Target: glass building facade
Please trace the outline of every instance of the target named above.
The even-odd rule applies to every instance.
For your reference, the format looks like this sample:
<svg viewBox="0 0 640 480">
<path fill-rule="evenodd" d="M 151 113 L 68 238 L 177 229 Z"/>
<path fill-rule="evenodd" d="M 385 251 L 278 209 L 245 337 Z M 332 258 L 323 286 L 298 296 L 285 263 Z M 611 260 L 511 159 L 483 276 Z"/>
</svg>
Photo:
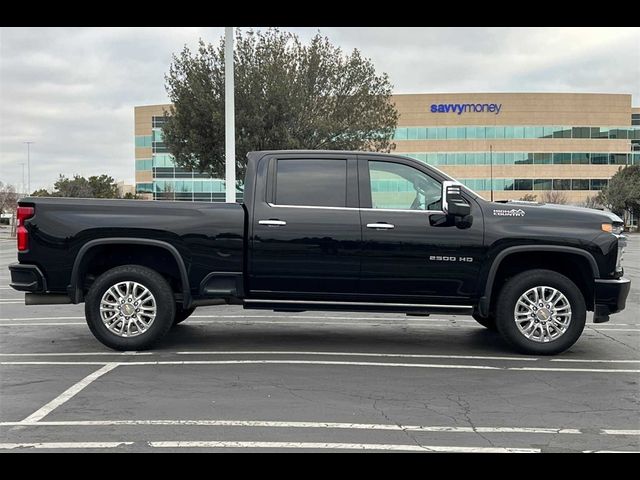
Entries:
<svg viewBox="0 0 640 480">
<path fill-rule="evenodd" d="M 422 94 L 394 95 L 393 99 L 400 114 L 399 122 L 394 135 L 395 152 L 438 167 L 488 199 L 491 195 L 496 200 L 521 198 L 528 194 L 540 197 L 547 191 L 561 190 L 569 203 L 579 204 L 605 187 L 613 174 L 626 165 L 640 164 L 640 108 L 633 108 L 630 94 L 571 94 L 487 93 L 483 94 Z M 136 190 L 147 198 L 158 200 L 225 201 L 224 180 L 176 167 L 163 141 L 162 128 L 169 105 L 135 106 Z M 499 109 L 477 112 L 470 108 L 464 110 L 459 105 L 500 104 Z M 392 191 L 403 186 L 383 182 L 376 187 L 383 191 Z"/>
</svg>

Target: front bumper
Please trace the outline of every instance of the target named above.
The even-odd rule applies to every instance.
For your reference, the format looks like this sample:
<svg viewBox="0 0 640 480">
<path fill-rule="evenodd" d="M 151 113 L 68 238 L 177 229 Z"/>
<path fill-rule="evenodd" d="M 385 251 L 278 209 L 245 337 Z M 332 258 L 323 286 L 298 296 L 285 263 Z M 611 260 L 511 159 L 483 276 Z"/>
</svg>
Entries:
<svg viewBox="0 0 640 480">
<path fill-rule="evenodd" d="M 596 311 L 606 315 L 619 312 L 625 308 L 627 296 L 630 290 L 631 281 L 629 279 L 622 278 L 618 279 L 595 279 L 595 285 L 594 300 Z"/>
<path fill-rule="evenodd" d="M 9 265 L 11 280 L 10 286 L 16 290 L 33 293 L 41 293 L 46 292 L 47 289 L 46 280 L 39 268 L 35 265 L 27 264 L 14 263 Z"/>
</svg>

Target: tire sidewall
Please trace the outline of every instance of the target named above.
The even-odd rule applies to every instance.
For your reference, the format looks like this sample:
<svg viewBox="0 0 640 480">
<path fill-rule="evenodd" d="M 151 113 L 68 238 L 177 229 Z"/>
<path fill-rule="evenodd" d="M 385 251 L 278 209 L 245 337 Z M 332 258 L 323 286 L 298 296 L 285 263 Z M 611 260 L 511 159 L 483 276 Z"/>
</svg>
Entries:
<svg viewBox="0 0 640 480">
<path fill-rule="evenodd" d="M 85 302 L 85 312 L 88 325 L 93 334 L 100 342 L 109 347 L 118 350 L 143 350 L 149 348 L 165 335 L 173 323 L 175 312 L 175 303 L 172 290 L 166 280 L 155 271 L 145 267 L 132 265 L 114 268 L 101 275 L 92 285 Z M 109 331 L 102 321 L 99 309 L 102 297 L 109 287 L 123 281 L 133 281 L 142 285 L 150 291 L 155 298 L 156 306 L 156 316 L 150 328 L 141 335 L 129 338 L 121 337 Z"/>
<path fill-rule="evenodd" d="M 584 298 L 575 284 L 568 278 L 556 272 L 545 270 L 533 270 L 516 275 L 506 284 L 500 293 L 497 306 L 497 313 L 496 324 L 499 332 L 510 344 L 523 353 L 539 355 L 551 355 L 563 352 L 574 344 L 583 332 L 586 321 L 586 308 Z M 569 301 L 572 313 L 569 329 L 559 339 L 546 343 L 537 342 L 528 339 L 519 331 L 514 318 L 514 311 L 517 300 L 528 290 L 537 286 L 548 286 L 559 290 Z"/>
</svg>

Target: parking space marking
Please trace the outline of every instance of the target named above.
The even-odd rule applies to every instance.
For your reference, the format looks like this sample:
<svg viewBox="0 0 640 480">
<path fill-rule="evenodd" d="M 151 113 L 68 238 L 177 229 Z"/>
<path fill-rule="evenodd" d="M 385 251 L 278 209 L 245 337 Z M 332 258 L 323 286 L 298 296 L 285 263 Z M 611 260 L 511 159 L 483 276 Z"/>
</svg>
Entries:
<svg viewBox="0 0 640 480">
<path fill-rule="evenodd" d="M 367 450 L 390 451 L 408 451 L 454 453 L 541 453 L 539 448 L 486 447 L 439 446 L 421 445 L 386 444 L 342 443 L 284 442 L 222 441 L 150 441 L 149 446 L 156 448 L 247 448 L 270 449 L 319 449 L 342 450 Z"/>
<path fill-rule="evenodd" d="M 601 431 L 605 434 L 612 435 L 636 435 L 640 436 L 640 430 L 630 430 L 610 429 L 604 429 Z"/>
<path fill-rule="evenodd" d="M 640 453 L 640 450 L 636 451 L 628 451 L 622 450 L 624 451 L 608 450 L 586 450 L 581 453 L 637 453 L 635 454 Z"/>
<path fill-rule="evenodd" d="M 622 328 L 600 328 L 588 327 L 591 329 L 595 331 L 605 331 L 609 332 L 613 331 L 630 332 L 640 332 L 640 329 Z"/>
<path fill-rule="evenodd" d="M 0 422 L 1 427 L 18 426 L 43 427 L 110 426 L 199 426 L 222 427 L 242 427 L 255 428 L 259 427 L 274 428 L 331 429 L 389 431 L 405 431 L 429 433 L 447 433 L 522 434 L 584 434 L 580 429 L 570 428 L 536 427 L 471 427 L 449 426 L 429 426 L 386 424 L 370 424 L 327 422 L 264 421 L 260 420 L 89 420 L 87 421 L 68 421 Z M 640 435 L 640 432 L 618 430 L 618 435 Z"/>
<path fill-rule="evenodd" d="M 463 359 L 489 360 L 526 361 L 536 361 L 540 359 L 533 357 L 514 357 L 492 356 L 454 355 L 420 354 L 386 353 L 352 352 L 337 352 L 315 351 L 180 351 L 175 353 L 179 355 L 299 355 L 322 356 L 350 356 L 381 357 L 424 358 Z"/>
<path fill-rule="evenodd" d="M 0 357 L 32 357 L 51 356 L 55 357 L 76 356 L 137 356 L 141 355 L 144 356 L 155 355 L 155 352 L 141 352 L 135 351 L 119 352 L 113 351 L 115 352 L 84 352 L 80 353 L 76 352 L 64 353 L 0 353 Z"/>
<path fill-rule="evenodd" d="M 57 442 L 35 443 L 0 443 L 0 450 L 31 449 L 92 449 L 115 448 L 127 445 L 131 445 L 136 442 L 120 442 Z"/>
<path fill-rule="evenodd" d="M 24 419 L 25 422 L 37 422 L 54 410 L 69 400 L 74 396 L 85 388 L 94 381 L 105 374 L 116 368 L 120 364 L 116 363 L 108 363 L 96 371 L 90 374 L 69 388 L 57 397 Z"/>
<path fill-rule="evenodd" d="M 483 365 L 453 364 L 433 364 L 411 363 L 376 362 L 329 361 L 321 360 L 209 360 L 175 361 L 165 360 L 167 361 L 138 361 L 111 363 L 106 365 L 125 366 L 187 365 L 258 365 L 263 364 L 278 365 L 311 365 L 344 366 L 380 367 L 403 368 L 444 369 L 458 369 L 508 371 L 567 372 L 600 373 L 631 373 L 636 374 L 640 373 L 640 369 L 617 369 L 573 368 L 533 367 L 503 367 Z M 104 365 L 104 362 L 90 361 L 52 361 L 48 362 L 42 361 L 1 361 L 0 365 Z"/>
<path fill-rule="evenodd" d="M 585 363 L 640 363 L 640 360 L 622 359 L 564 359 L 560 358 L 556 359 L 550 359 L 551 362 L 562 362 Z"/>
</svg>

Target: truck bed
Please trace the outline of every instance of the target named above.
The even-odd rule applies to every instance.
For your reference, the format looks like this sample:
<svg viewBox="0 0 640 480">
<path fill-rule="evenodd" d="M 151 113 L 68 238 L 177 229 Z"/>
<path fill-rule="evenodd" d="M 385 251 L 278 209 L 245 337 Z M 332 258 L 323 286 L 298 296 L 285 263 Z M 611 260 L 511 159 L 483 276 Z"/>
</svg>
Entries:
<svg viewBox="0 0 640 480">
<path fill-rule="evenodd" d="M 74 262 L 81 248 L 90 241 L 111 238 L 138 238 L 166 242 L 175 248 L 183 259 L 192 288 L 196 290 L 206 275 L 213 271 L 228 272 L 242 272 L 244 260 L 245 209 L 241 204 L 95 199 L 26 197 L 20 200 L 20 205 L 35 206 L 35 215 L 25 223 L 29 232 L 29 251 L 17 255 L 20 263 L 31 263 L 39 266 L 39 260 L 47 259 L 45 273 L 48 292 L 66 292 Z"/>
</svg>

